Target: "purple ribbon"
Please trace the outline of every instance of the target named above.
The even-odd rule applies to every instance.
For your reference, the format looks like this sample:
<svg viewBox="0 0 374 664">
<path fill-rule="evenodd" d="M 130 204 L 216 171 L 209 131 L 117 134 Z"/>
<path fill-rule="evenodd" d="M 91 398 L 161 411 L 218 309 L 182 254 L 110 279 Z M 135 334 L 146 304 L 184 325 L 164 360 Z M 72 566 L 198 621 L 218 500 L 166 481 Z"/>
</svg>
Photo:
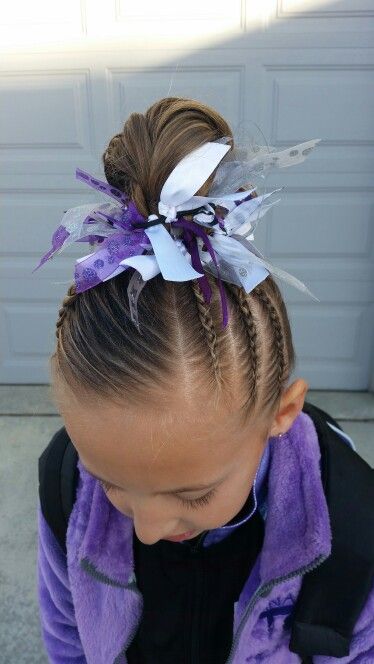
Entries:
<svg viewBox="0 0 374 664">
<path fill-rule="evenodd" d="M 219 268 L 215 253 L 208 236 L 205 230 L 195 222 L 183 218 L 172 222 L 175 226 L 183 228 L 184 234 L 184 238 L 186 241 L 187 247 L 191 255 L 191 259 L 192 265 L 196 270 L 204 272 L 199 256 L 196 235 L 202 238 L 206 246 L 217 269 L 218 283 L 221 301 L 221 307 L 223 315 L 222 321 L 224 329 L 228 321 L 228 313 L 227 300 L 222 281 L 220 275 Z M 204 274 L 198 280 L 201 286 L 205 302 L 210 303 L 212 292 L 207 278 Z"/>
<path fill-rule="evenodd" d="M 69 236 L 71 234 L 67 230 L 64 225 L 60 225 L 53 234 L 51 242 L 52 246 L 50 250 L 42 257 L 38 265 L 32 271 L 32 273 L 36 271 L 40 267 L 58 250 Z"/>
<path fill-rule="evenodd" d="M 76 292 L 82 292 L 94 286 L 108 278 L 119 267 L 119 263 L 124 259 L 133 256 L 143 254 L 145 248 L 140 245 L 149 241 L 145 233 L 141 231 L 129 233 L 120 232 L 113 234 L 105 239 L 100 249 L 75 265 L 75 272 L 74 276 L 76 285 Z M 129 266 L 120 266 L 125 271 Z"/>
<path fill-rule="evenodd" d="M 125 206 L 129 203 L 129 197 L 125 193 L 103 181 L 93 177 L 88 173 L 77 167 L 76 172 L 76 179 L 83 181 L 90 186 L 95 189 L 101 191 L 111 197 L 120 202 Z"/>
</svg>

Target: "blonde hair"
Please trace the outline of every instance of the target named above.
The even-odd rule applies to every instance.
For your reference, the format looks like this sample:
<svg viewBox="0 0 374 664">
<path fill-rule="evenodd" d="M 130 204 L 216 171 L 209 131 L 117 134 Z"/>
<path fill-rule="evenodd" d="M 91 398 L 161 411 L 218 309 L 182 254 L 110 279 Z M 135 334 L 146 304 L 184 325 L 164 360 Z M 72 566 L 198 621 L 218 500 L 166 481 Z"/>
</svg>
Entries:
<svg viewBox="0 0 374 664">
<path fill-rule="evenodd" d="M 55 375 L 79 395 L 115 400 L 124 404 L 147 405 L 160 402 L 174 384 L 182 385 L 189 398 L 200 393 L 207 400 L 211 394 L 220 395 L 226 404 L 235 403 L 247 418 L 258 410 L 262 415 L 274 411 L 295 364 L 295 356 L 287 311 L 278 286 L 270 275 L 248 294 L 241 288 L 223 281 L 229 308 L 229 323 L 222 330 L 220 297 L 216 279 L 207 272 L 213 295 L 210 305 L 206 305 L 198 281 L 172 282 L 164 280 L 161 273 L 147 282 L 138 299 L 138 309 L 142 335 L 138 333 L 130 318 L 126 288 L 134 270 L 130 268 L 113 278 L 77 295 L 73 283 L 63 300 L 56 326 L 57 347 L 52 357 Z M 177 97 L 168 97 L 155 102 L 144 114 L 132 113 L 125 123 L 122 131 L 112 137 L 102 157 L 107 182 L 130 195 L 142 215 L 158 214 L 157 204 L 162 186 L 172 170 L 183 157 L 206 142 L 233 135 L 229 125 L 216 110 L 195 100 Z M 215 170 L 197 194 L 207 195 L 215 174 Z"/>
</svg>

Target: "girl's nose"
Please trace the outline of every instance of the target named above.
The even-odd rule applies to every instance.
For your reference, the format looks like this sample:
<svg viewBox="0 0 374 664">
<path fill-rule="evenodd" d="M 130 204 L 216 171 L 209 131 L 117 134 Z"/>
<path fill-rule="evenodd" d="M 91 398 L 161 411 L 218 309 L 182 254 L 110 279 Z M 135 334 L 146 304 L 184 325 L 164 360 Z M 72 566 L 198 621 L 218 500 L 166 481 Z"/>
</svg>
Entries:
<svg viewBox="0 0 374 664">
<path fill-rule="evenodd" d="M 166 526 L 163 527 L 159 525 L 153 524 L 152 526 L 143 524 L 139 524 L 135 519 L 134 521 L 134 528 L 137 538 L 144 544 L 150 545 L 154 544 L 160 540 L 170 537 L 177 532 L 176 527 Z"/>
<path fill-rule="evenodd" d="M 183 532 L 183 528 L 178 524 L 178 520 L 164 514 L 155 514 L 153 510 L 137 509 L 132 510 L 133 514 L 134 529 L 139 540 L 145 544 L 153 544 L 162 539 L 170 537 L 179 532 Z"/>
</svg>

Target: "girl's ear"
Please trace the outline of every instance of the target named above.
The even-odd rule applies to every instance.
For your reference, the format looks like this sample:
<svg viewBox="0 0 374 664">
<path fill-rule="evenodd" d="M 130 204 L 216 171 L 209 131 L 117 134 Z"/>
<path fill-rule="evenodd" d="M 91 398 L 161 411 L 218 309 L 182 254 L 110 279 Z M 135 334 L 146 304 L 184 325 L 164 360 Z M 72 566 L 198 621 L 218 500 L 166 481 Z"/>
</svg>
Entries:
<svg viewBox="0 0 374 664">
<path fill-rule="evenodd" d="M 294 381 L 283 393 L 277 413 L 273 420 L 269 434 L 269 436 L 277 436 L 278 434 L 285 433 L 292 425 L 294 421 L 301 411 L 303 407 L 307 391 L 308 391 L 309 387 L 308 383 L 303 379 L 299 378 Z"/>
</svg>

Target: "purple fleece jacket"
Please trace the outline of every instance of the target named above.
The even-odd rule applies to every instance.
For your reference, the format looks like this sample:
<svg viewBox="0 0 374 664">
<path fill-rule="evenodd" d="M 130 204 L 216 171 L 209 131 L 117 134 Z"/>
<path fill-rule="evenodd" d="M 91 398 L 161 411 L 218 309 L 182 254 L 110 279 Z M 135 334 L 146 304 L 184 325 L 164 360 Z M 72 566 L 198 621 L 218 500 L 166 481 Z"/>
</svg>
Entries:
<svg viewBox="0 0 374 664">
<path fill-rule="evenodd" d="M 42 638 L 50 661 L 54 664 L 127 664 L 126 651 L 140 624 L 143 600 L 136 583 L 133 554 L 133 521 L 112 506 L 97 480 L 87 473 L 78 459 L 79 475 L 76 500 L 69 521 L 67 533 L 67 557 L 62 551 L 38 507 L 38 590 Z M 269 438 L 266 448 L 267 458 L 265 531 L 263 547 L 234 606 L 233 643 L 231 653 L 226 664 L 295 664 L 301 657 L 288 649 L 290 634 L 290 615 L 300 590 L 303 574 L 320 564 L 331 552 L 331 532 L 328 510 L 321 480 L 319 463 L 320 455 L 317 433 L 310 417 L 302 411 L 283 438 Z M 313 657 L 313 664 L 331 664 L 338 661 L 342 664 L 374 664 L 374 587 L 356 623 L 349 656 L 341 658 L 317 655 Z"/>
</svg>

